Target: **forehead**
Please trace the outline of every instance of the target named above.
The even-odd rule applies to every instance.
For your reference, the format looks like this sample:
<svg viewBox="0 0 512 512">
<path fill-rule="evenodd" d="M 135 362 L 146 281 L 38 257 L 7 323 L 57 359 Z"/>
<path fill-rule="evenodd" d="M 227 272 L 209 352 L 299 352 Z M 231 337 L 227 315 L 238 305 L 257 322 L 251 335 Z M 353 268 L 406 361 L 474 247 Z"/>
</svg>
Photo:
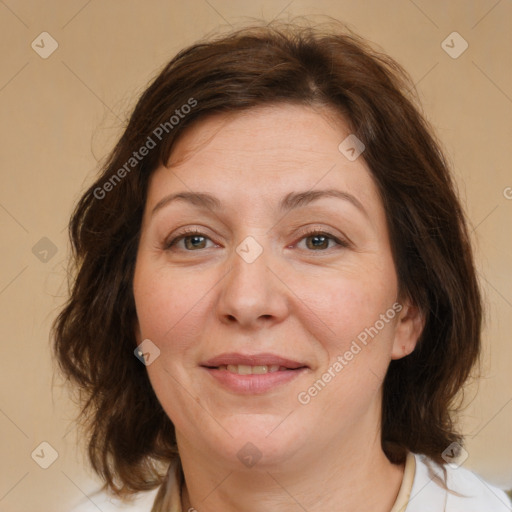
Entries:
<svg viewBox="0 0 512 512">
<path fill-rule="evenodd" d="M 362 156 L 351 162 L 337 147 L 351 133 L 340 116 L 327 109 L 318 110 L 305 106 L 284 104 L 254 108 L 238 113 L 213 115 L 191 126 L 179 139 L 174 147 L 167 166 L 158 168 L 151 177 L 148 198 L 148 208 L 152 207 L 165 195 L 175 191 L 194 191 L 207 192 L 218 197 L 228 208 L 232 207 L 237 211 L 256 201 L 270 205 L 274 204 L 291 191 L 334 188 L 353 194 L 364 204 L 370 204 L 380 201 L 368 167 Z"/>
</svg>

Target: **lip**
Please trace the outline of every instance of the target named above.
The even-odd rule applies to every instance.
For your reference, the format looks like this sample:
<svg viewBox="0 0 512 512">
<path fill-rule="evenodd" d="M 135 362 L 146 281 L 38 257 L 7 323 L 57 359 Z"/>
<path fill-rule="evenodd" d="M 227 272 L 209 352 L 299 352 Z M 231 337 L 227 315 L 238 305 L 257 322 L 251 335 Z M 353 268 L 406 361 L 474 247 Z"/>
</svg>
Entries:
<svg viewBox="0 0 512 512">
<path fill-rule="evenodd" d="M 223 387 L 231 391 L 241 394 L 263 394 L 272 390 L 299 377 L 309 370 L 309 366 L 303 363 L 269 353 L 249 355 L 234 353 L 227 353 L 208 360 L 201 364 L 201 368 Z M 256 374 L 242 375 L 231 372 L 227 370 L 217 368 L 222 365 L 248 365 L 252 366 L 267 365 L 277 365 L 286 368 L 275 372 L 271 372 L 264 374 Z"/>
<path fill-rule="evenodd" d="M 209 375 L 224 387 L 239 394 L 262 394 L 274 389 L 297 378 L 309 369 L 306 368 L 281 370 L 272 373 L 262 374 L 239 375 L 226 370 L 221 370 L 214 368 L 202 367 Z"/>
<path fill-rule="evenodd" d="M 211 368 L 218 367 L 222 365 L 248 365 L 252 366 L 265 365 L 277 365 L 291 369 L 296 369 L 309 366 L 305 363 L 299 362 L 269 353 L 263 353 L 250 355 L 246 354 L 232 353 L 225 353 L 201 363 L 201 366 Z"/>
</svg>

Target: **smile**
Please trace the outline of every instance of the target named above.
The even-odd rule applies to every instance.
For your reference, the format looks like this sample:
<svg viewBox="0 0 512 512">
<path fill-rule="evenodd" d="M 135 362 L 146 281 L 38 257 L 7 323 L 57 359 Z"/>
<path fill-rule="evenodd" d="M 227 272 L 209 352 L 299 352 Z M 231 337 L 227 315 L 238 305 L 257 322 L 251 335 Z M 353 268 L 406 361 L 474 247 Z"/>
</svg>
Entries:
<svg viewBox="0 0 512 512">
<path fill-rule="evenodd" d="M 249 365 L 231 365 L 221 365 L 216 369 L 221 370 L 226 370 L 229 372 L 241 375 L 245 375 L 258 374 L 258 375 L 283 371 L 289 370 L 289 368 L 283 366 L 275 365 L 257 365 L 253 366 Z"/>
<path fill-rule="evenodd" d="M 283 385 L 290 382 L 306 372 L 310 371 L 309 366 L 305 363 L 293 360 L 276 354 L 264 353 L 254 354 L 224 353 L 203 362 L 200 367 L 208 373 L 210 379 L 225 389 L 238 394 L 262 394 L 274 390 Z"/>
</svg>

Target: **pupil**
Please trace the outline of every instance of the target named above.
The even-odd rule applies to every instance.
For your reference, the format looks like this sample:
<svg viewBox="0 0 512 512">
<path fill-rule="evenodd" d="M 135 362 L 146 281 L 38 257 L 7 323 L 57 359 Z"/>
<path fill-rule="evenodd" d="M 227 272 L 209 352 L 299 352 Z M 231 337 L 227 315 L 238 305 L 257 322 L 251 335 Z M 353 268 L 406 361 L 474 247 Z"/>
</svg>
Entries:
<svg viewBox="0 0 512 512">
<path fill-rule="evenodd" d="M 316 235 L 312 237 L 314 247 L 320 247 L 324 245 L 325 245 L 326 237 L 322 235 Z M 320 241 L 320 243 L 316 243 L 315 241 Z"/>
<path fill-rule="evenodd" d="M 196 247 L 197 249 L 201 243 L 201 239 L 205 237 L 199 236 L 191 236 L 188 240 L 192 247 Z"/>
</svg>

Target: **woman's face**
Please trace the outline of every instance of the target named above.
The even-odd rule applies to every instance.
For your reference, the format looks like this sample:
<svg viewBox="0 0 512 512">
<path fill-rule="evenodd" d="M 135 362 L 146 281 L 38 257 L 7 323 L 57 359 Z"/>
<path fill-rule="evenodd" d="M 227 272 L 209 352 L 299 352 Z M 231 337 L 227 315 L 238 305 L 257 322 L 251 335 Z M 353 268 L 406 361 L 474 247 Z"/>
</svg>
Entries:
<svg viewBox="0 0 512 512">
<path fill-rule="evenodd" d="M 147 370 L 156 395 L 175 426 L 180 450 L 215 458 L 234 468 L 257 461 L 259 465 L 305 462 L 350 440 L 378 439 L 382 383 L 390 360 L 412 352 L 420 327 L 407 303 L 399 303 L 396 277 L 383 206 L 365 161 L 350 149 L 350 138 L 340 150 L 338 146 L 350 134 L 342 123 L 306 107 L 285 105 L 255 109 L 229 116 L 217 115 L 194 126 L 176 143 L 169 166 L 156 169 L 150 181 L 134 278 L 134 291 L 138 321 L 137 339 L 152 355 Z M 172 194 L 185 193 L 187 197 L 171 200 Z M 208 200 L 190 194 L 209 194 Z"/>
</svg>

